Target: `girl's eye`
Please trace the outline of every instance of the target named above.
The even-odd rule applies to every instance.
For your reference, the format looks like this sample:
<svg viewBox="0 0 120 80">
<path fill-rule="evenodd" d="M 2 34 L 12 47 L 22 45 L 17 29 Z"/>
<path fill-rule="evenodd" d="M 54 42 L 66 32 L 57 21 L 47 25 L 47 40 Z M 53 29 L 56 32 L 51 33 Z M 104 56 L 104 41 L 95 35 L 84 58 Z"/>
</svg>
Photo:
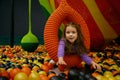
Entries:
<svg viewBox="0 0 120 80">
<path fill-rule="evenodd" d="M 73 31 L 71 32 L 74 34 L 77 32 Z"/>
<path fill-rule="evenodd" d="M 71 32 L 66 32 L 68 34 Z"/>
<path fill-rule="evenodd" d="M 77 33 L 73 31 L 72 33 Z"/>
<path fill-rule="evenodd" d="M 69 34 L 71 33 L 74 34 L 77 32 L 73 31 L 71 32 L 69 31 L 65 33 Z"/>
</svg>

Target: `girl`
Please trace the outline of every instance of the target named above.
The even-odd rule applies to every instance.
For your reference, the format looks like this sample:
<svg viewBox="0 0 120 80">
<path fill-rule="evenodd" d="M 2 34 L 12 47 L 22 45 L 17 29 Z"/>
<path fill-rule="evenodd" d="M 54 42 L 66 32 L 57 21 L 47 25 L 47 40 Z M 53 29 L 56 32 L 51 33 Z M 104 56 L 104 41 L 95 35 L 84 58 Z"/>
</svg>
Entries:
<svg viewBox="0 0 120 80">
<path fill-rule="evenodd" d="M 63 65 L 67 65 L 66 61 L 65 63 L 63 56 L 64 58 L 64 55 L 69 55 L 78 54 L 85 63 L 86 61 L 86 64 L 92 65 L 94 69 L 99 69 L 97 70 L 101 71 L 101 69 L 100 65 L 99 65 L 92 60 L 86 53 L 88 53 L 88 51 L 85 46 L 84 43 L 84 41 L 82 33 L 80 29 L 80 25 L 70 22 L 70 23 L 65 26 L 63 38 L 60 40 L 58 48 L 58 63 L 56 64 Z"/>
</svg>

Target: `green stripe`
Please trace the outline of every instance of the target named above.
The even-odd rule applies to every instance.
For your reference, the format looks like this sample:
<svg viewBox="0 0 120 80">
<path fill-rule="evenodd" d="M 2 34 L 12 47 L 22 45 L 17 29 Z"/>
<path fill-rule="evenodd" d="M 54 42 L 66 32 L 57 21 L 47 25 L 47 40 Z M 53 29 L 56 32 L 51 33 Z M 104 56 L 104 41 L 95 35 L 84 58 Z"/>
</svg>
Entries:
<svg viewBox="0 0 120 80">
<path fill-rule="evenodd" d="M 48 0 L 39 0 L 40 5 L 44 6 L 44 7 L 49 13 L 50 14 L 53 12 L 49 3 Z"/>
</svg>

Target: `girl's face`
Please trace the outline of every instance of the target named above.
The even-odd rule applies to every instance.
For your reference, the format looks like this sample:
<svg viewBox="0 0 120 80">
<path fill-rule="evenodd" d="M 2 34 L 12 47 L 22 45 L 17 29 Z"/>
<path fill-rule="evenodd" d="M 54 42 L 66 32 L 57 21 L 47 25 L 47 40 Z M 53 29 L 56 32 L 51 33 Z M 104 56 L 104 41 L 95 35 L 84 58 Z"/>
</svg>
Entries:
<svg viewBox="0 0 120 80">
<path fill-rule="evenodd" d="M 77 38 L 77 32 L 76 28 L 71 26 L 67 26 L 65 33 L 66 38 L 69 42 L 74 43 Z"/>
</svg>

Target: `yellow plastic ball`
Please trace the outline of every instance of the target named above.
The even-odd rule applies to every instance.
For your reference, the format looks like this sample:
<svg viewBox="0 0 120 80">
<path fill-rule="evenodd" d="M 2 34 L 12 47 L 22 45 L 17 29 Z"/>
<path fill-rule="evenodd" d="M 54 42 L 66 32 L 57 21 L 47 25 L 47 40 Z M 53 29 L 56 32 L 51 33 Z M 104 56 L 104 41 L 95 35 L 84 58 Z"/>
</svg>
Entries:
<svg viewBox="0 0 120 80">
<path fill-rule="evenodd" d="M 14 80 L 28 80 L 28 78 L 27 74 L 23 73 L 25 72 L 21 72 L 17 74 L 16 75 L 14 78 Z"/>
<path fill-rule="evenodd" d="M 29 80 L 40 80 L 40 76 L 38 72 L 37 74 L 37 72 L 33 70 L 29 76 Z"/>
</svg>

